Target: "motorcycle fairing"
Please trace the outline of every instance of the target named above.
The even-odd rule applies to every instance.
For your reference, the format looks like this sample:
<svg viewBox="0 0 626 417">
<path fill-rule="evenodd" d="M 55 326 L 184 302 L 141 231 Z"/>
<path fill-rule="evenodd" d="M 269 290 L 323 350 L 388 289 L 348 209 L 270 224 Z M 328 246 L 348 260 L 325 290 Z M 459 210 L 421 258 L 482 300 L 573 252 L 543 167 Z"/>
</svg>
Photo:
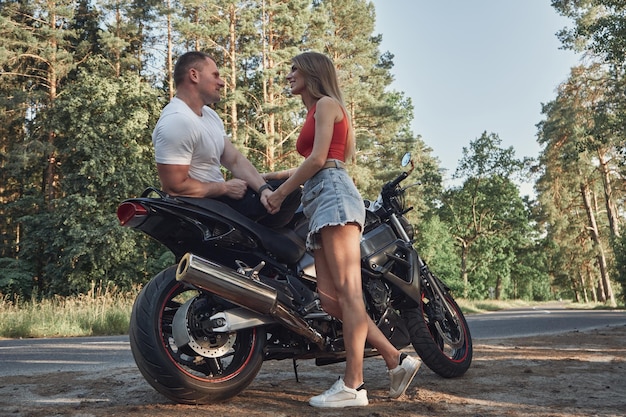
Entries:
<svg viewBox="0 0 626 417">
<path fill-rule="evenodd" d="M 149 215 L 140 223 L 134 226 L 168 247 L 179 260 L 187 252 L 198 252 L 198 247 L 225 247 L 238 251 L 254 251 L 260 246 L 264 248 L 279 262 L 287 264 L 295 264 L 305 252 L 304 242 L 290 229 L 270 229 L 242 215 L 224 203 L 213 199 L 184 197 L 171 197 L 151 198 L 143 197 L 126 200 L 125 203 L 138 203 L 149 210 Z"/>
</svg>

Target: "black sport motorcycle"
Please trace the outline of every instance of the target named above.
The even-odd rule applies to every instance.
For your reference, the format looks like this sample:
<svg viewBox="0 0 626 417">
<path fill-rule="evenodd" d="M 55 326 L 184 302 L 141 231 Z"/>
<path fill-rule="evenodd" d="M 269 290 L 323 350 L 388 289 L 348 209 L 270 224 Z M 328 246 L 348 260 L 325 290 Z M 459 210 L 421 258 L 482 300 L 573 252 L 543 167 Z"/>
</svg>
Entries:
<svg viewBox="0 0 626 417">
<path fill-rule="evenodd" d="M 314 260 L 304 244 L 309 222 L 299 211 L 287 228 L 271 229 L 250 220 L 217 200 L 167 196 L 157 189 L 149 188 L 140 197 L 126 200 L 119 205 L 117 215 L 121 225 L 138 229 L 165 245 L 175 256 L 178 263 L 160 272 L 147 283 L 135 300 L 130 321 L 130 343 L 135 362 L 145 378 L 156 390 L 177 403 L 204 404 L 222 401 L 239 394 L 253 381 L 265 360 L 293 359 L 297 379 L 296 360 L 315 359 L 317 366 L 345 361 L 341 322 L 323 312 L 316 290 Z M 404 215 L 411 209 L 403 207 L 406 188 L 400 186 L 414 168 L 408 153 L 402 164 L 411 168 L 383 186 L 376 201 L 366 201 L 366 221 L 361 242 L 363 294 L 368 314 L 398 350 L 411 345 L 425 364 L 438 375 L 448 378 L 463 375 L 471 364 L 473 352 L 471 336 L 464 316 L 446 285 L 429 270 L 412 245 L 414 230 Z M 366 345 L 365 357 L 378 355 L 376 350 Z"/>
</svg>

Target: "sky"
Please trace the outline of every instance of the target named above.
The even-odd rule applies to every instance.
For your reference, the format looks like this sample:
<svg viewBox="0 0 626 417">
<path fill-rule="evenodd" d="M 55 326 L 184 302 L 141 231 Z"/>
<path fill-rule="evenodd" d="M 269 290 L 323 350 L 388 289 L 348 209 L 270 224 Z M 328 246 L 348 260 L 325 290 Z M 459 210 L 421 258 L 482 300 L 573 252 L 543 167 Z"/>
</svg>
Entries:
<svg viewBox="0 0 626 417">
<path fill-rule="evenodd" d="M 414 108 L 413 131 L 433 150 L 432 155 L 439 159 L 448 179 L 454 172 L 462 155 L 462 149 L 485 132 L 498 134 L 503 148 L 513 147 L 517 158 L 539 156 L 540 148 L 537 139 L 537 123 L 543 120 L 541 105 L 555 99 L 557 86 L 568 79 L 571 67 L 580 64 L 581 55 L 560 49 L 561 44 L 555 35 L 561 28 L 573 26 L 571 21 L 558 15 L 547 0 L 373 0 L 376 11 L 375 33 L 382 35 L 381 52 L 388 51 L 394 55 L 392 73 L 395 79 L 391 87 L 411 98 Z"/>
</svg>

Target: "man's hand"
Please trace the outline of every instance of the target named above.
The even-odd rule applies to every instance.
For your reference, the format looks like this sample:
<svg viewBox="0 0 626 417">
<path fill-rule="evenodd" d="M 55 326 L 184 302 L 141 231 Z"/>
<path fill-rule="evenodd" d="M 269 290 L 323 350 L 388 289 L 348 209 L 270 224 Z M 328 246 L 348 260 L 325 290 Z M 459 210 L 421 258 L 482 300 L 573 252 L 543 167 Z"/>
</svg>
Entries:
<svg viewBox="0 0 626 417">
<path fill-rule="evenodd" d="M 224 195 L 230 198 L 236 199 L 238 200 L 243 198 L 245 194 L 248 187 L 246 181 L 239 179 L 235 178 L 225 182 L 225 191 Z"/>
</svg>

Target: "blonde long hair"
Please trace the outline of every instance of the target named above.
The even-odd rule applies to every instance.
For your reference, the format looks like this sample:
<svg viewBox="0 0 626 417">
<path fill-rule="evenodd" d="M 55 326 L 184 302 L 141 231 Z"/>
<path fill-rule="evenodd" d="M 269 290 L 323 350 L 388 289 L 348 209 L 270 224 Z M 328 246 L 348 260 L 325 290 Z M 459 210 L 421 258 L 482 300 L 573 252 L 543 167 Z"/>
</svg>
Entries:
<svg viewBox="0 0 626 417">
<path fill-rule="evenodd" d="M 293 65 L 303 74 L 306 87 L 309 93 L 316 99 L 328 96 L 337 100 L 343 109 L 345 115 L 348 119 L 348 133 L 344 158 L 346 162 L 352 162 L 356 152 L 355 136 L 350 117 L 345 105 L 340 88 L 334 64 L 326 55 L 316 52 L 309 51 L 295 56 L 292 60 Z"/>
</svg>

